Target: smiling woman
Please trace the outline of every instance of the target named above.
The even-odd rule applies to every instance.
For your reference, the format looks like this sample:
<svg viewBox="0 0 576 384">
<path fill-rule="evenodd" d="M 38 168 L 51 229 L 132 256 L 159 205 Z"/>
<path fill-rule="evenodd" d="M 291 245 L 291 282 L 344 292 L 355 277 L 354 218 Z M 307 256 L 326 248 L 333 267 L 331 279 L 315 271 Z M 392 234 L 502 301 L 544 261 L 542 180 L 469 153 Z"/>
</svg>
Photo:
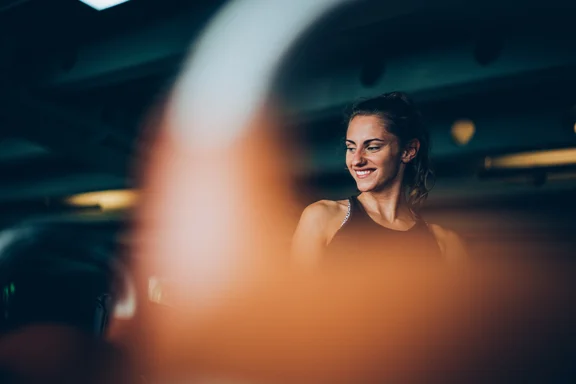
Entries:
<svg viewBox="0 0 576 384">
<path fill-rule="evenodd" d="M 419 214 L 419 209 L 424 202 L 432 186 L 433 173 L 430 163 L 430 143 L 429 134 L 421 119 L 419 111 L 407 95 L 401 92 L 392 92 L 372 98 L 361 100 L 354 104 L 349 118 L 346 139 L 346 166 L 355 181 L 360 194 L 344 200 L 333 201 L 323 200 L 310 205 L 304 210 L 294 237 L 293 248 L 294 259 L 307 265 L 316 264 L 328 254 L 331 260 L 343 255 L 402 256 L 419 256 L 453 258 L 462 256 L 465 252 L 461 240 L 452 232 L 433 224 L 426 223 Z"/>
</svg>

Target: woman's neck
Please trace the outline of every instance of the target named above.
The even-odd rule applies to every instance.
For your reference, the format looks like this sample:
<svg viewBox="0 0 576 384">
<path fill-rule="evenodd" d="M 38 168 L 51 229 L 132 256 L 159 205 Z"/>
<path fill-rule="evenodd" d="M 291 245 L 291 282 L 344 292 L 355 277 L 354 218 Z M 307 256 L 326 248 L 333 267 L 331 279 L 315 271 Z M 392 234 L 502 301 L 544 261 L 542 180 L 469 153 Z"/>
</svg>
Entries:
<svg viewBox="0 0 576 384">
<path fill-rule="evenodd" d="M 393 185 L 388 188 L 378 191 L 363 192 L 358 197 L 367 212 L 378 216 L 382 220 L 391 224 L 413 223 L 415 219 L 414 215 L 410 209 L 408 203 L 406 202 L 404 190 L 402 185 Z"/>
</svg>

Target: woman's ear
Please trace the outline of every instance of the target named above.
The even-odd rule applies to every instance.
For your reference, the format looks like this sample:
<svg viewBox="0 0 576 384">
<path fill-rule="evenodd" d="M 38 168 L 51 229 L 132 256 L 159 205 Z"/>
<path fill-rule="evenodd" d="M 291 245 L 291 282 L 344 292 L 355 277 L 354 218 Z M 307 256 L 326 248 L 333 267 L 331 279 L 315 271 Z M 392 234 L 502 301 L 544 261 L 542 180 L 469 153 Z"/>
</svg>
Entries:
<svg viewBox="0 0 576 384">
<path fill-rule="evenodd" d="M 402 156 L 402 162 L 404 163 L 408 163 L 414 159 L 417 155 L 420 148 L 420 143 L 418 139 L 413 139 L 408 142 L 403 151 Z"/>
</svg>

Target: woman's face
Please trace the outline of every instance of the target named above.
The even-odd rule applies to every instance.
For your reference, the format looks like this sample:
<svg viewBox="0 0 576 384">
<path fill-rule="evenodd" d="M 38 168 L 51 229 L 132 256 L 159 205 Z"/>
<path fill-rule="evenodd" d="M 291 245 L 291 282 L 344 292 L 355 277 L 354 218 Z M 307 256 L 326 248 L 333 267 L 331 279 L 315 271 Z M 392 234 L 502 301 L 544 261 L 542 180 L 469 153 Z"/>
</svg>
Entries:
<svg viewBox="0 0 576 384">
<path fill-rule="evenodd" d="M 396 181 L 401 182 L 404 165 L 402 161 L 402 151 L 398 137 L 388 132 L 380 118 L 376 116 L 364 116 L 360 115 L 353 118 L 349 123 L 347 131 L 346 144 L 347 149 L 346 156 L 346 164 L 351 174 L 356 181 L 357 187 L 361 192 L 365 192 L 382 189 Z"/>
</svg>

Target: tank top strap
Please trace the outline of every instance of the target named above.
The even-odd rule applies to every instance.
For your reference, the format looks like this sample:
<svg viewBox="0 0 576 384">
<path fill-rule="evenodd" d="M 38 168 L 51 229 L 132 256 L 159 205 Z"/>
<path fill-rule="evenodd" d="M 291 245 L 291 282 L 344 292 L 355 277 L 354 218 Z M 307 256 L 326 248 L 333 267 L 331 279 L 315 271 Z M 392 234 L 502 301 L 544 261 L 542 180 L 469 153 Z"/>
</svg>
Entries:
<svg viewBox="0 0 576 384">
<path fill-rule="evenodd" d="M 366 213 L 362 205 L 359 201 L 357 196 L 355 195 L 354 195 L 349 198 L 352 208 L 352 211 L 361 212 L 365 214 L 367 214 Z"/>
<path fill-rule="evenodd" d="M 425 228 L 431 233 L 433 233 L 432 229 L 427 221 L 419 215 L 417 215 L 416 218 L 418 224 Z"/>
<path fill-rule="evenodd" d="M 349 220 L 351 215 L 352 209 L 352 198 L 348 198 L 347 205 L 347 212 L 340 226 L 341 229 Z"/>
</svg>

